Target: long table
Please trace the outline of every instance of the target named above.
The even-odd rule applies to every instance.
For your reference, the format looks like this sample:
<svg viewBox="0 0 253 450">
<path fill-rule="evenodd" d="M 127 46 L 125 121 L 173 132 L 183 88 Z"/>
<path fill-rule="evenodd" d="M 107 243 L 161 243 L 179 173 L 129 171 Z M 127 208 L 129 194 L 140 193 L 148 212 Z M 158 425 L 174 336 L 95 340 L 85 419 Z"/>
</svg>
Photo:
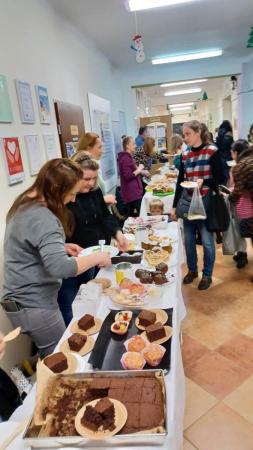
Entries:
<svg viewBox="0 0 253 450">
<path fill-rule="evenodd" d="M 167 424 L 168 434 L 166 440 L 163 445 L 158 447 L 164 450 L 181 450 L 183 446 L 183 420 L 185 400 L 185 383 L 180 344 L 181 322 L 184 317 L 186 312 L 181 291 L 181 265 L 183 258 L 182 242 L 178 225 L 174 222 L 169 224 L 167 230 L 169 235 L 175 242 L 173 245 L 174 250 L 170 260 L 169 270 L 173 270 L 176 276 L 176 280 L 174 284 L 166 287 L 164 294 L 161 298 L 156 300 L 155 303 L 144 307 L 168 308 L 173 308 L 173 322 L 172 320 L 173 333 L 171 345 L 171 364 L 170 371 L 165 377 L 167 400 Z M 102 319 L 106 317 L 111 307 L 115 308 L 115 305 L 110 305 L 109 300 L 104 296 L 96 301 L 87 301 L 85 304 L 79 294 L 73 304 L 73 312 L 74 316 L 73 321 L 75 321 L 85 313 L 89 312 Z M 35 403 L 35 386 L 21 406 L 11 416 L 10 421 L 18 422 L 32 415 Z M 20 434 L 8 449 L 20 450 L 29 449 L 22 440 L 22 436 Z M 109 278 L 115 283 L 115 275 L 113 267 L 105 269 L 101 269 L 98 276 Z M 89 354 L 83 357 L 83 371 L 92 370 L 88 362 Z M 61 343 L 71 335 L 70 328 L 71 324 L 66 330 L 55 351 L 57 351 Z M 146 446 L 137 445 L 135 450 L 152 450 L 152 446 Z M 122 450 L 127 447 L 117 447 L 117 450 Z M 104 449 L 109 449 L 105 443 Z"/>
</svg>

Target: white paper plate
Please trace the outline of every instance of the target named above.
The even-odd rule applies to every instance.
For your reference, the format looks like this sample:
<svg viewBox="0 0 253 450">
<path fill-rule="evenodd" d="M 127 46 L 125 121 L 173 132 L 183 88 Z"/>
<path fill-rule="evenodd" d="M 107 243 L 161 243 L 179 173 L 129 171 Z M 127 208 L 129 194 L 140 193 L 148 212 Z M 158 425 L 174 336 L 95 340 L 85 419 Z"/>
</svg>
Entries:
<svg viewBox="0 0 253 450">
<path fill-rule="evenodd" d="M 236 165 L 236 161 L 234 160 L 229 160 L 231 161 L 227 161 L 227 165 L 230 167 L 234 167 Z"/>
<path fill-rule="evenodd" d="M 100 252 L 100 246 L 99 245 L 95 246 L 89 247 L 83 250 L 79 253 L 79 256 L 89 256 Z M 103 252 L 107 253 L 112 257 L 116 256 L 119 252 L 118 248 L 108 245 L 104 245 L 103 248 Z"/>
<path fill-rule="evenodd" d="M 181 183 L 180 182 L 181 187 L 188 189 L 193 189 L 197 187 L 198 185 L 198 183 L 193 181 L 186 181 Z"/>
</svg>

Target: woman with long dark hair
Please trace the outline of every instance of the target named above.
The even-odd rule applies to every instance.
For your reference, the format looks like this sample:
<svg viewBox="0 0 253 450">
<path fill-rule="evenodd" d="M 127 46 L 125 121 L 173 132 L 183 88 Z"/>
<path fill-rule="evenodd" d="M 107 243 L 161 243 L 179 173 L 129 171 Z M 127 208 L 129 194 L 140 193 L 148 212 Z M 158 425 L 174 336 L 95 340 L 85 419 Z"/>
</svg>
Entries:
<svg viewBox="0 0 253 450">
<path fill-rule="evenodd" d="M 21 326 L 22 332 L 28 334 L 37 346 L 40 356 L 43 357 L 52 352 L 65 330 L 65 324 L 57 303 L 57 295 L 63 278 L 73 277 L 97 265 L 106 266 L 110 264 L 110 258 L 104 253 L 95 254 L 91 256 L 78 256 L 81 249 L 78 245 L 70 243 L 65 245 L 65 236 L 71 234 L 73 224 L 70 211 L 65 208 L 65 204 L 75 201 L 76 195 L 79 191 L 82 184 L 83 172 L 77 164 L 66 159 L 58 159 L 49 160 L 41 169 L 33 185 L 24 192 L 18 196 L 8 212 L 4 244 L 4 277 L 2 306 L 14 327 Z"/>
<path fill-rule="evenodd" d="M 171 218 L 176 218 L 176 207 L 183 192 L 181 185 L 182 181 L 193 181 L 197 182 L 204 203 L 207 203 L 209 192 L 217 189 L 222 177 L 222 170 L 218 152 L 216 147 L 210 143 L 210 135 L 207 127 L 195 120 L 184 123 L 183 129 L 184 139 L 188 147 L 182 154 L 172 213 Z M 203 273 L 202 278 L 198 286 L 198 290 L 204 290 L 209 288 L 212 282 L 212 276 L 215 259 L 215 250 L 214 235 L 207 230 L 205 220 L 192 220 L 184 219 L 185 246 L 187 259 L 188 272 L 183 281 L 185 285 L 192 283 L 194 279 L 198 277 L 196 242 L 196 232 L 199 231 L 204 249 Z M 193 192 L 189 190 L 189 195 Z"/>
<path fill-rule="evenodd" d="M 218 149 L 223 169 L 223 181 L 222 179 L 223 184 L 226 184 L 229 176 L 229 167 L 227 163 L 227 162 L 232 160 L 231 152 L 232 146 L 234 142 L 233 135 L 233 131 L 231 123 L 227 120 L 224 120 L 221 124 L 218 130 L 218 134 L 215 143 Z"/>
</svg>

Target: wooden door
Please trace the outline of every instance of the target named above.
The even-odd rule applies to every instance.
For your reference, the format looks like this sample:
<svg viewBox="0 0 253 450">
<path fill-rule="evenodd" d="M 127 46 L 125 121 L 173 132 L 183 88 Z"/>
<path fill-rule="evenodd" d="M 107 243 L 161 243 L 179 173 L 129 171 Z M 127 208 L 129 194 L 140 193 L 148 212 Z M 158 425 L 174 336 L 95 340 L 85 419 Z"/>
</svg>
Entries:
<svg viewBox="0 0 253 450">
<path fill-rule="evenodd" d="M 166 124 L 166 130 L 167 146 L 167 150 L 170 151 L 171 149 L 172 128 L 171 116 L 167 115 L 163 116 L 159 116 L 147 117 L 140 118 L 140 125 L 141 127 L 146 126 L 153 123 L 158 122 Z"/>
<path fill-rule="evenodd" d="M 77 105 L 72 104 L 61 101 L 55 101 L 54 103 L 57 123 L 58 132 L 60 143 L 62 155 L 64 157 L 68 157 L 67 148 L 69 149 L 72 143 L 74 143 L 78 141 L 80 137 L 85 131 L 83 115 L 83 111 L 81 107 Z"/>
</svg>

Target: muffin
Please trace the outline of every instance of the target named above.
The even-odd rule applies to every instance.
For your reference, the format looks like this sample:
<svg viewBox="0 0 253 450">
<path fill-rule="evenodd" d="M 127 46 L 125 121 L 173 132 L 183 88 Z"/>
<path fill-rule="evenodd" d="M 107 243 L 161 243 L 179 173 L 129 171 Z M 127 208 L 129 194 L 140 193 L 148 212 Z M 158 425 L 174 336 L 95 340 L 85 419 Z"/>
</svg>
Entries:
<svg viewBox="0 0 253 450">
<path fill-rule="evenodd" d="M 143 284 L 152 284 L 153 280 L 153 276 L 151 272 L 146 272 L 146 273 L 141 275 L 140 278 L 140 282 Z"/>
<path fill-rule="evenodd" d="M 144 269 L 137 269 L 135 273 L 136 278 L 140 278 L 139 279 L 146 274 L 150 272 Z"/>
<path fill-rule="evenodd" d="M 146 347 L 147 343 L 141 336 L 137 335 L 135 335 L 127 341 L 125 342 L 125 346 L 128 352 L 140 352 Z"/>
<path fill-rule="evenodd" d="M 127 370 L 142 370 L 145 365 L 145 360 L 142 354 L 137 352 L 127 352 L 122 355 L 121 360 L 122 367 Z"/>
<path fill-rule="evenodd" d="M 156 285 L 162 285 L 168 282 L 167 278 L 163 273 L 159 272 L 155 272 L 153 275 L 153 281 L 154 281 Z"/>
<path fill-rule="evenodd" d="M 143 351 L 143 355 L 145 360 L 150 366 L 154 367 L 158 366 L 161 362 L 166 350 L 163 346 L 156 344 L 149 344 Z"/>
<path fill-rule="evenodd" d="M 168 271 L 168 265 L 166 263 L 162 262 L 160 263 L 156 266 L 156 270 L 159 272 L 160 272 L 164 274 Z"/>
</svg>

